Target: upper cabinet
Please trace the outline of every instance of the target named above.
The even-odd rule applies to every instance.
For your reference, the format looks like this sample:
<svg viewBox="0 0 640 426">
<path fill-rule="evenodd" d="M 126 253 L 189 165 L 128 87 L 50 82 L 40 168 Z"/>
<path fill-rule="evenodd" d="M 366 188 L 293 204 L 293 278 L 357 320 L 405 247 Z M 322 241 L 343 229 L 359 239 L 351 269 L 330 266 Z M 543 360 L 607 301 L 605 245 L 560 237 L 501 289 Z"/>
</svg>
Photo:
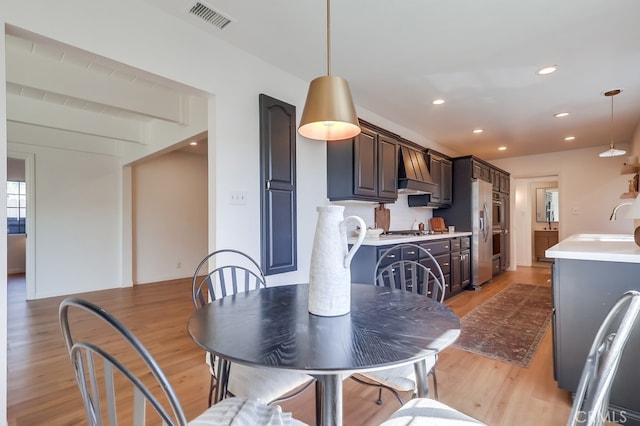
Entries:
<svg viewBox="0 0 640 426">
<path fill-rule="evenodd" d="M 452 161 L 439 155 L 430 150 L 429 155 L 430 172 L 433 183 L 437 185 L 437 189 L 431 195 L 430 200 L 430 204 L 434 206 L 443 206 L 450 205 L 452 201 Z"/>
<path fill-rule="evenodd" d="M 355 200 L 379 202 L 394 202 L 397 198 L 397 173 L 398 165 L 397 140 L 389 135 L 384 134 L 366 126 L 361 125 L 362 131 L 359 135 L 351 139 L 327 142 L 327 195 L 330 200 Z"/>
<path fill-rule="evenodd" d="M 508 194 L 510 193 L 510 174 L 502 171 L 487 163 L 483 162 L 475 158 L 471 158 L 472 172 L 472 178 L 486 181 L 492 183 L 494 192 L 498 192 Z"/>
</svg>

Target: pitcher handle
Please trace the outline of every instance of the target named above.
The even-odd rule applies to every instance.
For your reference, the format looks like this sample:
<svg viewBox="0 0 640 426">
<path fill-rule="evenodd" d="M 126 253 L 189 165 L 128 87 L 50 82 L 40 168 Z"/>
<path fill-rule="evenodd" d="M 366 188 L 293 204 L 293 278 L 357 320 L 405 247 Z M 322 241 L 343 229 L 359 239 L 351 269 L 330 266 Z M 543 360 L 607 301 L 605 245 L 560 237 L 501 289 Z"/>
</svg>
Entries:
<svg viewBox="0 0 640 426">
<path fill-rule="evenodd" d="M 344 268 L 349 268 L 352 259 L 359 247 L 360 247 L 366 236 L 366 225 L 363 219 L 357 216 L 347 216 L 341 223 L 341 227 L 345 227 L 344 231 L 346 235 L 346 223 L 351 220 L 356 220 L 360 229 L 357 241 L 353 245 L 347 254 L 344 259 Z"/>
</svg>

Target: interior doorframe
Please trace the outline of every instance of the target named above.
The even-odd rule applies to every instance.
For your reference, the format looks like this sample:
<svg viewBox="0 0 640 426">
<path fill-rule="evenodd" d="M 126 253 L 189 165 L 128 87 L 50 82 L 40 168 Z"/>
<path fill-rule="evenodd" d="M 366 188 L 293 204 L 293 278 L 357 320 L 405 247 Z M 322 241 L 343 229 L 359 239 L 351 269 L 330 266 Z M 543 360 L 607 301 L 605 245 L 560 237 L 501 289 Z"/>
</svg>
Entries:
<svg viewBox="0 0 640 426">
<path fill-rule="evenodd" d="M 24 161 L 25 169 L 25 181 L 27 189 L 26 200 L 27 217 L 26 218 L 26 225 L 25 268 L 26 300 L 32 300 L 36 298 L 36 283 L 35 264 L 36 234 L 35 230 L 36 220 L 35 197 L 35 155 L 31 153 L 16 151 L 8 149 L 7 157 L 20 159 Z"/>
<path fill-rule="evenodd" d="M 532 200 L 531 188 L 531 184 L 535 182 L 548 181 L 557 181 L 559 192 L 562 193 L 560 186 L 560 173 L 542 175 L 519 178 L 515 178 L 513 187 L 516 193 L 515 198 L 515 205 L 512 211 L 511 217 L 513 226 L 511 231 L 512 237 L 512 260 L 515 266 L 533 266 L 533 237 L 532 216 L 534 213 L 535 206 Z"/>
</svg>

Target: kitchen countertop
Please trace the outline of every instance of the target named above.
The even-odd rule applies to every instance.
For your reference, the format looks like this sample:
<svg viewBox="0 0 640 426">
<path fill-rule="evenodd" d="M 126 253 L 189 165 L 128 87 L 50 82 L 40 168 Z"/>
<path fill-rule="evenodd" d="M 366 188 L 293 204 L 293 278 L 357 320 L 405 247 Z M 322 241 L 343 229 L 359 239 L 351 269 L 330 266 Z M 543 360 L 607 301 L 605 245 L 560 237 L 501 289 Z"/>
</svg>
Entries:
<svg viewBox="0 0 640 426">
<path fill-rule="evenodd" d="M 455 232 L 451 233 L 442 233 L 426 235 L 382 235 L 378 237 L 370 238 L 365 238 L 362 245 L 374 246 L 395 245 L 393 244 L 409 243 L 429 241 L 434 240 L 449 239 L 457 237 L 470 236 L 472 232 Z M 351 244 L 356 243 L 357 237 L 348 237 L 348 243 Z"/>
<path fill-rule="evenodd" d="M 576 234 L 547 249 L 544 254 L 549 258 L 600 261 L 634 263 L 640 263 L 640 247 L 635 244 L 633 235 L 623 234 Z"/>
</svg>

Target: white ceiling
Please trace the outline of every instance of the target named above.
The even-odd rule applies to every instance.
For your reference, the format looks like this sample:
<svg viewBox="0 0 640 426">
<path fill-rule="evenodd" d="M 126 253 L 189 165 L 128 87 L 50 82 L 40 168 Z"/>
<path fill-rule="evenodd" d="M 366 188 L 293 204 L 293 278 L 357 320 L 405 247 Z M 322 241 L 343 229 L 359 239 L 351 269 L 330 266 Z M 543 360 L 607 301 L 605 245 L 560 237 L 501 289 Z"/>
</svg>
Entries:
<svg viewBox="0 0 640 426">
<path fill-rule="evenodd" d="M 540 0 L 529 2 L 498 0 L 458 0 L 454 1 L 410 0 L 398 1 L 334 0 L 332 7 L 332 72 L 349 80 L 355 104 L 457 152 L 491 159 L 596 146 L 606 149 L 612 137 L 615 144 L 629 143 L 640 118 L 640 35 L 640 2 L 634 0 Z M 307 81 L 326 73 L 326 3 L 321 0 L 208 0 L 201 2 L 233 19 L 222 31 L 188 12 L 196 0 L 146 0 L 150 4 L 203 29 L 203 37 L 219 37 Z M 12 61 L 35 60 L 26 54 L 39 55 L 37 61 L 52 60 L 65 67 L 75 66 L 99 78 L 140 91 L 156 91 L 165 99 L 174 99 L 173 106 L 188 89 L 119 66 L 101 58 L 86 58 L 78 52 L 60 51 L 44 42 L 8 37 L 8 92 L 11 99 L 50 101 L 47 110 L 62 105 L 109 118 L 111 124 L 102 128 L 121 128 L 114 123 L 123 124 L 118 139 L 135 139 L 136 129 L 132 124 L 159 119 L 180 122 L 176 109 L 153 111 L 106 97 L 86 99 L 82 91 L 67 93 L 38 87 L 11 74 Z M 611 124 L 611 100 L 602 93 L 618 88 L 624 91 L 614 98 L 613 128 Z M 558 65 L 558 72 L 547 76 L 536 76 L 536 70 L 548 65 Z M 569 117 L 554 119 L 553 114 L 568 110 Z M 445 105 L 435 106 L 430 102 L 436 98 L 446 99 Z M 562 140 L 569 135 L 577 137 L 572 143 Z M 483 134 L 472 134 L 474 128 L 484 128 Z M 498 152 L 498 146 L 507 146 L 507 151 Z"/>
<path fill-rule="evenodd" d="M 6 57 L 7 117 L 10 142 L 13 129 L 17 133 L 26 127 L 45 128 L 49 135 L 58 134 L 64 138 L 71 134 L 81 134 L 83 143 L 96 145 L 103 143 L 113 146 L 114 142 L 146 144 L 149 125 L 158 121 L 177 126 L 188 124 L 189 118 L 186 105 L 190 96 L 203 96 L 195 90 L 124 65 L 51 40 L 15 30 L 6 35 Z M 205 156 L 207 149 L 206 136 L 199 135 L 198 146 L 188 145 L 192 140 L 179 141 L 174 148 L 189 153 Z"/>
<path fill-rule="evenodd" d="M 395 1 L 363 0 L 334 1 L 332 5 L 332 73 L 348 79 L 356 104 L 456 151 L 489 159 L 596 146 L 606 148 L 611 139 L 611 101 L 602 94 L 617 87 L 624 91 L 614 99 L 614 142 L 629 142 L 640 117 L 640 3 L 636 0 L 539 0 L 526 2 L 509 0 L 407 0 Z M 213 37 L 219 37 L 305 80 L 309 80 L 326 73 L 326 3 L 322 0 L 208 0 L 201 2 L 233 19 L 222 31 L 188 12 L 196 0 L 146 0 L 151 3 L 202 28 Z M 536 75 L 537 69 L 553 64 L 560 66 L 557 73 L 543 77 Z M 566 110 L 572 114 L 564 119 L 554 119 L 553 114 Z M 442 97 L 447 102 L 436 108 L 430 101 Z M 575 142 L 564 142 L 564 136 L 576 136 Z M 484 134 L 472 134 L 474 128 L 484 128 Z M 497 152 L 498 146 L 507 146 L 507 152 Z"/>
</svg>

